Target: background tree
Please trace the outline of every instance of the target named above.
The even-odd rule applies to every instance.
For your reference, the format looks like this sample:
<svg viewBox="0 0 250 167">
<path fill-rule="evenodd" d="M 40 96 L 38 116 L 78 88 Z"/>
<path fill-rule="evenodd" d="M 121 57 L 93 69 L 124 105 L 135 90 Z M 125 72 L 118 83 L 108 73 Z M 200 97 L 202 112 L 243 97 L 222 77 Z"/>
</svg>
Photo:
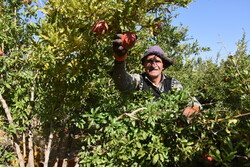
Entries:
<svg viewBox="0 0 250 167">
<path fill-rule="evenodd" d="M 32 129 L 32 115 L 33 109 L 32 104 L 34 101 L 34 71 L 30 70 L 31 65 L 27 53 L 29 52 L 29 48 L 34 40 L 34 36 L 36 32 L 36 27 L 31 20 L 36 18 L 36 13 L 37 7 L 25 1 L 16 1 L 8 0 L 6 1 L 1 1 L 0 12 L 1 17 L 0 22 L 1 22 L 0 27 L 1 32 L 0 34 L 1 50 L 3 53 L 0 58 L 1 69 L 0 78 L 1 85 L 0 96 L 1 105 L 4 112 L 1 112 L 1 116 L 5 115 L 6 119 L 3 123 L 3 130 L 13 138 L 14 146 L 18 159 L 18 164 L 21 166 L 25 166 L 25 158 L 30 157 L 28 163 L 32 165 L 33 163 L 33 155 L 32 138 L 33 134 Z M 12 160 L 14 155 L 7 154 L 7 157 L 3 157 L 4 163 L 8 164 L 11 160 L 15 164 Z M 27 145 L 26 138 L 30 141 Z M 4 152 L 6 150 L 0 150 Z"/>
</svg>

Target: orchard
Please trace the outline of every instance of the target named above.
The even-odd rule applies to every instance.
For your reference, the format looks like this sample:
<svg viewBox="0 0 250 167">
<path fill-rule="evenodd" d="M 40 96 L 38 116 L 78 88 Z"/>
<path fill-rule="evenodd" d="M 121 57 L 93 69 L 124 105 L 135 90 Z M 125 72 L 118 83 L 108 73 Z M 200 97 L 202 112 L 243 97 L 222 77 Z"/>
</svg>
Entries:
<svg viewBox="0 0 250 167">
<path fill-rule="evenodd" d="M 226 60 L 218 63 L 191 56 L 209 50 L 209 46 L 200 46 L 198 42 L 188 42 L 188 29 L 182 25 L 175 26 L 171 23 L 177 16 L 173 14 L 178 12 L 178 8 L 186 8 L 193 0 L 133 0 L 119 1 L 107 0 L 103 1 L 97 0 L 50 0 L 46 1 L 14 0 L 5 0 L 0 5 L 0 146 L 0 166 L 15 166 L 26 167 L 49 166 L 53 167 L 60 166 L 175 166 L 183 167 L 212 166 L 222 167 L 250 166 L 250 79 L 250 57 L 245 32 L 239 39 L 236 52 L 228 56 Z M 124 33 L 122 39 L 124 48 L 129 48 L 127 55 L 127 71 L 131 73 L 142 73 L 140 58 L 146 48 L 152 45 L 160 45 L 176 63 L 163 72 L 183 82 L 184 90 L 163 95 L 159 101 L 155 102 L 152 94 L 147 91 L 140 91 L 128 93 L 122 93 L 117 90 L 110 76 L 110 72 L 114 64 L 114 54 L 112 48 L 112 42 L 114 35 L 118 32 Z M 196 97 L 201 102 L 203 109 L 189 120 L 181 114 L 188 102 L 189 95 Z"/>
</svg>

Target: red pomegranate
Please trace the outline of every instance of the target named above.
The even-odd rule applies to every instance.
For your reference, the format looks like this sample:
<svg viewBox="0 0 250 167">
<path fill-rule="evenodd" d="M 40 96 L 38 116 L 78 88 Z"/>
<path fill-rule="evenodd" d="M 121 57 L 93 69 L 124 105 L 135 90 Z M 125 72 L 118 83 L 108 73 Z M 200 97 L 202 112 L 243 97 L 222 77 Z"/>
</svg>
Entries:
<svg viewBox="0 0 250 167">
<path fill-rule="evenodd" d="M 121 44 L 124 48 L 128 50 L 129 49 L 131 49 L 134 45 L 136 41 L 137 38 L 135 34 L 130 32 L 126 32 L 124 33 L 123 34 L 121 40 L 122 40 L 122 44 Z"/>
<path fill-rule="evenodd" d="M 101 20 L 97 21 L 92 27 L 92 31 L 97 35 L 100 35 L 105 34 L 108 30 L 108 26 L 107 22 L 103 20 Z"/>
</svg>

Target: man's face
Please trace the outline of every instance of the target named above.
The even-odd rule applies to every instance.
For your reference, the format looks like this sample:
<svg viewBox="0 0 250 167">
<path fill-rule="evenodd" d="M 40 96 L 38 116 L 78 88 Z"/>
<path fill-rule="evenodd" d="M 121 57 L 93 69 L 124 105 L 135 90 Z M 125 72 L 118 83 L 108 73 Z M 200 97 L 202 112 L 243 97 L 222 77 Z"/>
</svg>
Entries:
<svg viewBox="0 0 250 167">
<path fill-rule="evenodd" d="M 155 55 L 149 55 L 149 57 L 148 55 L 144 61 L 144 66 L 146 73 L 150 80 L 151 79 L 155 79 L 159 77 L 161 77 L 162 72 L 164 68 L 163 67 L 163 63 L 162 59 Z"/>
</svg>

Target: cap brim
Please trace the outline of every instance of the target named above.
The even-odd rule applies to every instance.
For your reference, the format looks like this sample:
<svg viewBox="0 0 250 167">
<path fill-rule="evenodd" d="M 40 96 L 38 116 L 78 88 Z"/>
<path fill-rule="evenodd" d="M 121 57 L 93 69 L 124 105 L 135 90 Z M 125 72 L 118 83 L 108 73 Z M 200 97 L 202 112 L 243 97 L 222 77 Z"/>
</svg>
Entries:
<svg viewBox="0 0 250 167">
<path fill-rule="evenodd" d="M 166 57 L 161 57 L 163 61 L 164 66 L 164 70 L 165 69 L 174 64 L 174 60 L 170 58 Z"/>
</svg>

